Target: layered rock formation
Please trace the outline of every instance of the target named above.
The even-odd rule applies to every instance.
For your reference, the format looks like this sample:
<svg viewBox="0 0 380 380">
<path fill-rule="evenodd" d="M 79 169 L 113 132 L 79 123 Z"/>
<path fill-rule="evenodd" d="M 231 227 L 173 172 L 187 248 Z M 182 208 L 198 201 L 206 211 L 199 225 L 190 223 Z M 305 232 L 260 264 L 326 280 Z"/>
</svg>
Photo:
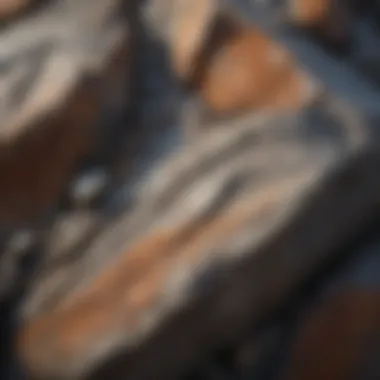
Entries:
<svg viewBox="0 0 380 380">
<path fill-rule="evenodd" d="M 338 379 L 377 379 L 380 367 L 379 260 L 377 227 L 380 181 L 378 174 L 380 166 L 376 61 L 377 21 L 375 5 L 311 0 L 257 3 L 249 0 L 199 1 L 54 0 L 50 1 L 7 1 L 0 4 L 0 226 L 1 230 L 0 285 L 1 340 L 0 376 L 5 379 L 61 380 L 134 379 L 271 379 L 275 380 Z M 258 13 L 271 22 L 256 22 Z M 310 53 L 304 60 L 299 47 Z"/>
</svg>

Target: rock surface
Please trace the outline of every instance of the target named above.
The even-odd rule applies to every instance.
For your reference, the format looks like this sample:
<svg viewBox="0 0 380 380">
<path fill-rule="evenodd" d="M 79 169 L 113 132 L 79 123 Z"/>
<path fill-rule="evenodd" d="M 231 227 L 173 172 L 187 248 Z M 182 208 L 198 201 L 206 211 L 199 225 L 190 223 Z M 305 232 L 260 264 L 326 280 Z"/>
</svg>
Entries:
<svg viewBox="0 0 380 380">
<path fill-rule="evenodd" d="M 377 34 L 375 5 L 368 1 L 371 16 L 353 0 L 338 9 L 331 1 L 288 1 L 283 3 L 281 23 L 294 26 L 311 46 L 324 53 L 317 68 L 326 75 L 318 76 L 299 54 L 255 24 L 252 11 L 257 4 L 249 0 L 201 1 L 52 0 L 0 3 L 0 60 L 0 339 L 0 377 L 8 380 L 189 379 L 242 380 L 376 379 L 380 374 L 379 254 L 377 229 L 380 182 L 378 174 L 380 168 L 378 95 L 376 71 L 366 69 L 379 61 L 374 46 Z M 347 80 L 336 78 L 334 67 L 343 67 Z M 336 85 L 347 81 L 346 97 Z M 263 1 L 268 18 L 273 5 Z M 375 26 L 363 31 L 362 24 Z"/>
</svg>

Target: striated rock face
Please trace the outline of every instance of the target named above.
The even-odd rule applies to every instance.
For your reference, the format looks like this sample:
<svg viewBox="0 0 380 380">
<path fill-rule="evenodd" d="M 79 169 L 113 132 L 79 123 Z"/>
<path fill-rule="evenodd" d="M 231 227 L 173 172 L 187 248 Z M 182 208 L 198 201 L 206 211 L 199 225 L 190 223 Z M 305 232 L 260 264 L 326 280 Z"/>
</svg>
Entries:
<svg viewBox="0 0 380 380">
<path fill-rule="evenodd" d="M 371 128 L 364 124 L 349 128 L 326 120 L 313 121 L 311 115 L 306 114 L 302 117 L 260 120 L 251 117 L 221 126 L 199 141 L 168 157 L 162 168 L 156 168 L 151 179 L 141 184 L 134 212 L 117 220 L 83 252 L 52 269 L 48 262 L 45 271 L 39 273 L 26 308 L 26 329 L 21 333 L 20 348 L 26 362 L 39 378 L 78 378 L 101 364 L 94 376 L 128 376 L 147 379 L 158 377 L 176 378 L 187 371 L 212 349 L 230 342 L 284 301 L 295 288 L 322 264 L 336 255 L 342 244 L 371 220 L 377 199 L 378 181 L 374 179 L 379 166 L 376 143 Z M 103 257 L 111 244 L 115 245 L 112 259 Z"/>
<path fill-rule="evenodd" d="M 379 278 L 380 274 L 377 227 L 380 186 L 379 169 L 378 96 L 376 66 L 377 19 L 374 4 L 341 3 L 325 0 L 285 1 L 281 4 L 246 0 L 124 0 L 0 1 L 0 337 L 0 377 L 7 380 L 194 379 L 266 379 L 270 380 L 347 379 L 373 380 L 379 377 Z M 270 32 L 255 21 L 259 13 L 276 22 Z M 296 49 L 306 45 L 307 58 Z"/>
</svg>

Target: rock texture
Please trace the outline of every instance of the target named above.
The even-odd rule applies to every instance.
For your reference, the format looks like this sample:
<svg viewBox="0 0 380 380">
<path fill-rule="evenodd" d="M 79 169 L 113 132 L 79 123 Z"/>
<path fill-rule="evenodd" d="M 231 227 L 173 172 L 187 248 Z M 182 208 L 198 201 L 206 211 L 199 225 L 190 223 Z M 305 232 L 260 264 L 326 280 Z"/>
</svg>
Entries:
<svg viewBox="0 0 380 380">
<path fill-rule="evenodd" d="M 380 32 L 375 3 L 358 4 L 353 0 L 337 6 L 334 1 L 295 0 L 278 3 L 243 0 L 145 0 L 55 0 L 0 3 L 0 260 L 0 378 L 23 380 L 177 379 L 238 380 L 378 379 L 379 374 L 379 282 L 380 268 L 377 225 L 380 188 L 379 112 L 376 40 Z M 256 22 L 258 13 L 275 23 Z"/>
</svg>

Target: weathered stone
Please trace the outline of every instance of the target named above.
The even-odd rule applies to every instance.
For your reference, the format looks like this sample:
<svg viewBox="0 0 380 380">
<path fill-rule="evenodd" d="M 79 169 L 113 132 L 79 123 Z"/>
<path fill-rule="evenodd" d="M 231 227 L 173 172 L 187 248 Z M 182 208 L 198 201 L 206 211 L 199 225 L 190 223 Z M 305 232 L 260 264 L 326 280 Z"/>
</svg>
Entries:
<svg viewBox="0 0 380 380">
<path fill-rule="evenodd" d="M 327 0 L 288 1 L 284 2 L 165 0 L 136 1 L 100 0 L 33 1 L 23 8 L 6 11 L 0 32 L 0 275 L 0 339 L 0 378 L 22 380 L 175 379 L 281 379 L 346 378 L 349 372 L 367 380 L 378 375 L 378 269 L 377 250 L 353 253 L 351 262 L 344 264 L 348 244 L 378 216 L 379 172 L 378 89 L 366 86 L 352 76 L 357 52 L 342 56 L 342 66 L 330 52 L 347 41 L 349 20 L 347 9 Z M 248 17 L 244 18 L 238 3 L 271 7 L 282 11 L 283 21 L 301 27 L 301 35 L 316 48 L 308 62 L 329 75 L 314 87 L 313 72 L 305 73 L 302 59 L 262 30 Z M 210 124 L 198 118 L 197 105 L 203 101 L 219 117 L 249 109 L 255 113 Z M 352 43 L 373 66 L 375 29 Z M 342 72 L 340 97 L 351 96 L 350 107 L 325 94 L 335 87 Z M 317 297 L 304 289 L 305 281 L 316 274 Z M 324 270 L 339 255 L 337 275 Z M 356 112 L 366 101 L 373 114 Z M 183 141 L 188 128 L 196 132 L 190 141 Z M 320 58 L 319 44 L 329 45 Z M 367 74 L 366 65 L 360 66 L 360 74 Z M 186 89 L 195 103 L 186 101 Z M 50 211 L 48 222 L 39 219 Z M 331 354 L 342 353 L 336 361 Z"/>
<path fill-rule="evenodd" d="M 162 168 L 156 168 L 148 179 L 137 188 L 138 196 L 133 212 L 112 224 L 85 250 L 58 266 L 46 264 L 45 271 L 40 273 L 24 309 L 24 328 L 19 341 L 20 352 L 31 374 L 38 379 L 114 378 L 177 379 L 219 346 L 230 343 L 281 304 L 312 273 L 335 256 L 341 246 L 367 225 L 377 212 L 379 180 L 377 174 L 379 163 L 376 127 L 349 114 L 349 110 L 337 106 L 336 113 L 322 115 L 315 110 L 302 115 L 257 120 L 253 117 L 220 126 L 190 146 L 184 146 L 167 158 Z"/>
</svg>

